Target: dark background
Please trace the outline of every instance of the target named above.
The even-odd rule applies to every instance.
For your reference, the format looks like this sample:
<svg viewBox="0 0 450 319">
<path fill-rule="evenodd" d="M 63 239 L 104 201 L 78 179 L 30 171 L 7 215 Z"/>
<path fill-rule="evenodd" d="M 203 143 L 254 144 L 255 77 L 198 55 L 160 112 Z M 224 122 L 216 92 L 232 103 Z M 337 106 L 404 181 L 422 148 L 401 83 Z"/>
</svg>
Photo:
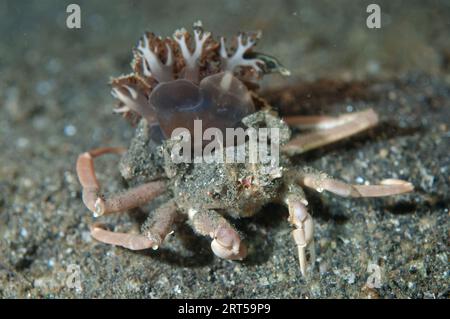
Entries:
<svg viewBox="0 0 450 319">
<path fill-rule="evenodd" d="M 67 5 L 74 1 L 0 1 L 0 297 L 168 297 L 172 298 L 227 297 L 322 298 L 327 297 L 446 298 L 448 283 L 448 207 L 450 59 L 450 1 L 376 1 L 382 8 L 382 29 L 370 30 L 365 26 L 367 1 L 75 1 L 81 6 L 82 28 L 70 30 L 65 25 Z M 286 210 L 271 205 L 252 220 L 235 221 L 251 246 L 249 259 L 241 263 L 219 260 L 209 251 L 209 241 L 197 237 L 185 226 L 180 226 L 161 251 L 137 253 L 97 243 L 89 237 L 88 226 L 94 219 L 81 202 L 79 185 L 74 170 L 77 154 L 94 147 L 127 145 L 134 131 L 122 118 L 112 114 L 113 101 L 107 84 L 110 77 L 130 72 L 131 50 L 146 29 L 167 37 L 180 27 L 190 28 L 197 19 L 216 36 L 231 36 L 239 31 L 262 30 L 264 36 L 257 49 L 275 56 L 293 72 L 290 78 L 271 76 L 264 79 L 263 88 L 278 90 L 276 94 L 268 94 L 272 103 L 287 112 L 300 111 L 310 114 L 339 113 L 374 107 L 381 115 L 382 123 L 378 129 L 297 159 L 351 183 L 375 182 L 390 176 L 413 181 L 417 191 L 412 194 L 386 199 L 352 200 L 311 194 L 311 207 L 316 224 L 317 272 L 308 280 L 302 278 L 298 269 L 296 249 L 286 222 Z M 123 188 L 114 156 L 98 160 L 99 177 L 110 192 Z M 130 213 L 105 218 L 118 232 L 138 228 L 140 219 Z M 66 285 L 68 265 L 79 265 L 82 276 L 82 292 L 71 289 Z M 382 268 L 382 288 L 367 289 L 368 263 L 375 263 Z M 286 101 L 279 97 L 289 91 L 293 99 Z"/>
</svg>

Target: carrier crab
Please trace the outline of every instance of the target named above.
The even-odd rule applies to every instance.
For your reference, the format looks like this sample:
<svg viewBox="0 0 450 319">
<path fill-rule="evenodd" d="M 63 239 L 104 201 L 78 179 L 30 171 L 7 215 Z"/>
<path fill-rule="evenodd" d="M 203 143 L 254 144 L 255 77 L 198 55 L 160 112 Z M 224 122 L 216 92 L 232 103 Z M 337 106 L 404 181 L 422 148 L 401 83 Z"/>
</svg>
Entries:
<svg viewBox="0 0 450 319">
<path fill-rule="evenodd" d="M 241 218 L 254 216 L 266 204 L 274 202 L 287 206 L 289 213 L 288 221 L 293 227 L 292 237 L 297 247 L 301 274 L 305 273 L 315 261 L 314 248 L 313 219 L 308 210 L 308 202 L 302 189 L 310 188 L 319 192 L 326 191 L 345 197 L 376 197 L 393 195 L 413 191 L 413 186 L 404 180 L 385 179 L 376 185 L 351 185 L 335 179 L 324 173 L 291 162 L 290 157 L 342 139 L 372 127 L 378 123 L 377 114 L 371 109 L 335 117 L 321 116 L 292 116 L 281 119 L 266 101 L 257 95 L 258 81 L 265 75 L 271 73 L 290 74 L 274 57 L 253 51 L 260 33 L 242 33 L 232 39 L 227 47 L 226 38 L 215 39 L 201 27 L 201 23 L 195 23 L 192 34 L 183 29 L 177 30 L 171 38 L 160 38 L 151 33 L 144 34 L 134 51 L 133 73 L 111 80 L 112 94 L 120 102 L 115 110 L 138 127 L 129 148 L 100 148 L 83 153 L 78 157 L 76 169 L 82 188 L 83 202 L 95 217 L 113 213 L 124 212 L 143 205 L 164 194 L 167 201 L 152 212 L 142 226 L 140 234 L 112 232 L 98 222 L 91 226 L 91 236 L 101 242 L 136 250 L 160 247 L 180 216 L 184 217 L 198 234 L 211 237 L 211 250 L 219 257 L 232 260 L 240 260 L 246 258 L 247 250 L 239 232 L 225 217 Z M 266 143 L 279 143 L 281 154 L 277 166 L 255 163 L 201 162 L 179 163 L 174 161 L 171 150 L 175 142 L 171 137 L 175 128 L 183 127 L 190 131 L 194 130 L 193 121 L 202 119 L 204 128 L 215 127 L 222 129 L 239 127 L 252 128 L 278 128 L 280 132 L 279 140 Z M 118 194 L 105 196 L 96 177 L 93 160 L 97 157 L 109 153 L 121 154 L 120 171 L 130 188 Z M 292 138 L 289 126 L 304 129 L 303 133 Z"/>
</svg>

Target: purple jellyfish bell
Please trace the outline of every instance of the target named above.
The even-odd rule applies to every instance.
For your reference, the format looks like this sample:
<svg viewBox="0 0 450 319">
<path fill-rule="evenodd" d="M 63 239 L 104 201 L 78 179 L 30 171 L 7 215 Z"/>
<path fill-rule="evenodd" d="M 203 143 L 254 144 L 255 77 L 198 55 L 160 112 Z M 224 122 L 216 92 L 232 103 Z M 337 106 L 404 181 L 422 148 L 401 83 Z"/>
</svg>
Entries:
<svg viewBox="0 0 450 319">
<path fill-rule="evenodd" d="M 235 128 L 239 123 L 243 117 L 254 112 L 255 110 L 250 94 L 244 84 L 229 72 L 222 72 L 204 78 L 198 86 L 192 82 L 182 79 L 159 84 L 153 91 L 150 97 L 150 103 L 155 110 L 157 119 L 166 138 L 170 138 L 174 129 L 179 128 L 187 128 L 193 137 L 194 131 L 194 120 L 202 120 L 202 130 L 213 127 L 220 130 L 225 137 L 226 128 Z"/>
</svg>

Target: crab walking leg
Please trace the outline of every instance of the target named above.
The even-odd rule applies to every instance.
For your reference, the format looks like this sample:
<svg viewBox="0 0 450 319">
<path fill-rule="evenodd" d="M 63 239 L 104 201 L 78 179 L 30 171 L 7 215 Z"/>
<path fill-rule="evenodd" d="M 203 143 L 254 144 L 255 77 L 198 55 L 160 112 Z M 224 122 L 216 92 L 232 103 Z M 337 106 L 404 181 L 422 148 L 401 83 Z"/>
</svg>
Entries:
<svg viewBox="0 0 450 319">
<path fill-rule="evenodd" d="M 349 184 L 333 179 L 322 173 L 314 173 L 312 174 L 304 174 L 299 179 L 300 184 L 309 188 L 311 188 L 319 192 L 326 190 L 343 197 L 380 197 L 400 194 L 413 191 L 414 187 L 412 184 L 406 181 L 395 179 L 386 179 L 382 181 L 377 185 L 355 185 Z"/>
<path fill-rule="evenodd" d="M 143 184 L 119 194 L 117 194 L 106 200 L 100 192 L 100 185 L 95 174 L 94 163 L 93 159 L 103 154 L 112 153 L 120 154 L 126 151 L 122 148 L 99 148 L 79 155 L 76 166 L 77 175 L 83 188 L 83 201 L 88 208 L 93 212 L 95 217 L 105 214 L 128 210 L 145 204 L 165 191 L 167 185 L 162 181 L 157 181 Z"/>
<path fill-rule="evenodd" d="M 378 122 L 378 115 L 371 109 L 369 109 L 364 111 L 347 114 L 335 118 L 325 117 L 324 118 L 318 117 L 304 117 L 286 118 L 287 122 L 300 127 L 317 129 L 294 138 L 283 147 L 283 151 L 291 155 L 304 153 L 308 151 L 337 141 L 348 137 L 375 126 Z"/>
<path fill-rule="evenodd" d="M 328 129 L 345 124 L 349 122 L 353 122 L 359 118 L 363 117 L 364 118 L 368 116 L 377 116 L 373 109 L 368 109 L 368 110 L 335 116 L 316 115 L 308 116 L 287 116 L 282 119 L 289 125 L 302 129 L 323 130 Z"/>
<path fill-rule="evenodd" d="M 134 234 L 114 232 L 106 230 L 101 224 L 95 224 L 91 226 L 91 236 L 97 240 L 104 243 L 123 247 L 132 250 L 139 250 L 151 248 L 156 250 L 162 243 L 168 234 L 172 232 L 172 228 L 176 215 L 178 214 L 176 206 L 173 201 L 169 201 L 158 208 L 152 216 L 146 221 L 142 227 L 142 234 Z"/>
<path fill-rule="evenodd" d="M 307 268 L 307 261 L 306 250 L 308 249 L 310 253 L 309 261 L 313 266 L 315 261 L 315 257 L 314 228 L 313 220 L 307 209 L 305 202 L 293 196 L 289 196 L 286 200 L 289 212 L 289 218 L 288 220 L 295 228 L 292 233 L 295 242 L 297 246 L 300 269 L 303 276 L 305 276 Z"/>
<path fill-rule="evenodd" d="M 241 241 L 240 237 L 236 230 L 230 225 L 228 221 L 215 211 L 208 210 L 206 211 L 198 211 L 191 210 L 189 213 L 189 217 L 195 230 L 202 235 L 209 236 L 213 239 L 211 243 L 211 249 L 217 256 L 225 259 L 236 260 L 241 260 L 247 256 L 247 248 Z"/>
<path fill-rule="evenodd" d="M 102 224 L 97 223 L 91 226 L 91 236 L 97 240 L 103 243 L 119 246 L 132 250 L 141 250 L 151 248 L 156 244 L 152 240 L 143 235 L 123 233 L 109 231 L 104 228 Z"/>
<path fill-rule="evenodd" d="M 142 226 L 141 231 L 143 235 L 149 239 L 154 243 L 152 248 L 156 250 L 160 246 L 167 236 L 173 232 L 173 225 L 178 214 L 178 209 L 176 205 L 174 200 L 170 200 L 156 209 L 154 213 L 148 218 Z"/>
</svg>

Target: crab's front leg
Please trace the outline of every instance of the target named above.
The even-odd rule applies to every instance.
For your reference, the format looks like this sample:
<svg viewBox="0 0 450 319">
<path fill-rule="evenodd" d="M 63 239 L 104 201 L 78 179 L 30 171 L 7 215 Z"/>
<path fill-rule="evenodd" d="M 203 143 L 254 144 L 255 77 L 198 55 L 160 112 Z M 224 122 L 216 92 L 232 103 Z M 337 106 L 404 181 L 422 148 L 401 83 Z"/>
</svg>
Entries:
<svg viewBox="0 0 450 319">
<path fill-rule="evenodd" d="M 141 250 L 151 248 L 157 250 L 167 236 L 169 234 L 173 231 L 172 227 L 178 213 L 176 204 L 172 199 L 158 208 L 148 219 L 142 226 L 142 234 L 138 234 L 122 233 L 110 231 L 104 228 L 104 226 L 98 223 L 91 226 L 91 233 L 92 237 L 99 241 L 104 243 L 123 247 L 132 250 Z"/>
<path fill-rule="evenodd" d="M 147 249 L 153 247 L 157 244 L 153 241 L 145 236 L 139 234 L 135 234 L 116 232 L 110 231 L 105 228 L 105 226 L 100 223 L 94 223 L 90 228 L 90 232 L 92 237 L 99 241 L 103 243 L 112 245 L 119 246 L 132 250 L 140 250 Z"/>
<path fill-rule="evenodd" d="M 241 239 L 239 235 L 232 225 L 223 217 L 217 212 L 210 210 L 201 211 L 189 210 L 189 218 L 195 231 L 205 236 L 209 236 L 213 239 L 211 243 L 211 249 L 218 257 L 233 260 L 241 260 L 247 256 L 247 248 L 241 241 Z"/>
<path fill-rule="evenodd" d="M 292 185 L 289 192 L 285 197 L 284 201 L 288 208 L 289 212 L 289 216 L 288 220 L 295 228 L 292 233 L 295 242 L 297 246 L 299 257 L 299 262 L 301 273 L 305 276 L 307 268 L 307 262 L 308 258 L 306 253 L 308 249 L 310 254 L 309 259 L 312 267 L 314 265 L 315 259 L 314 227 L 313 220 L 306 207 L 307 203 L 302 190 L 297 185 Z"/>
<path fill-rule="evenodd" d="M 108 153 L 119 154 L 124 153 L 126 149 L 120 148 L 98 148 L 82 154 L 78 157 L 76 168 L 79 180 L 83 188 L 82 193 L 83 201 L 88 208 L 93 212 L 95 217 L 110 213 L 128 210 L 145 204 L 165 191 L 166 187 L 165 183 L 161 181 L 157 181 L 144 184 L 128 190 L 122 193 L 106 198 L 101 193 L 101 188 L 96 176 L 94 166 L 94 158 Z M 160 217 L 143 235 L 113 232 L 105 229 L 103 225 L 97 223 L 91 226 L 91 233 L 92 237 L 101 242 L 124 247 L 133 250 L 138 250 L 150 248 L 157 248 L 161 243 L 171 226 L 176 210 L 174 203 L 170 202 L 160 209 L 161 213 L 155 215 Z"/>
<path fill-rule="evenodd" d="M 122 148 L 99 148 L 84 153 L 79 156 L 76 165 L 76 169 L 79 180 L 83 188 L 82 193 L 83 201 L 89 210 L 93 212 L 95 217 L 105 214 L 128 210 L 145 204 L 161 194 L 166 190 L 166 183 L 162 181 L 157 181 L 146 183 L 130 189 L 122 193 L 117 194 L 109 198 L 105 198 L 101 192 L 101 188 L 96 176 L 94 166 L 94 158 L 108 153 L 121 154 L 126 150 Z"/>
</svg>

